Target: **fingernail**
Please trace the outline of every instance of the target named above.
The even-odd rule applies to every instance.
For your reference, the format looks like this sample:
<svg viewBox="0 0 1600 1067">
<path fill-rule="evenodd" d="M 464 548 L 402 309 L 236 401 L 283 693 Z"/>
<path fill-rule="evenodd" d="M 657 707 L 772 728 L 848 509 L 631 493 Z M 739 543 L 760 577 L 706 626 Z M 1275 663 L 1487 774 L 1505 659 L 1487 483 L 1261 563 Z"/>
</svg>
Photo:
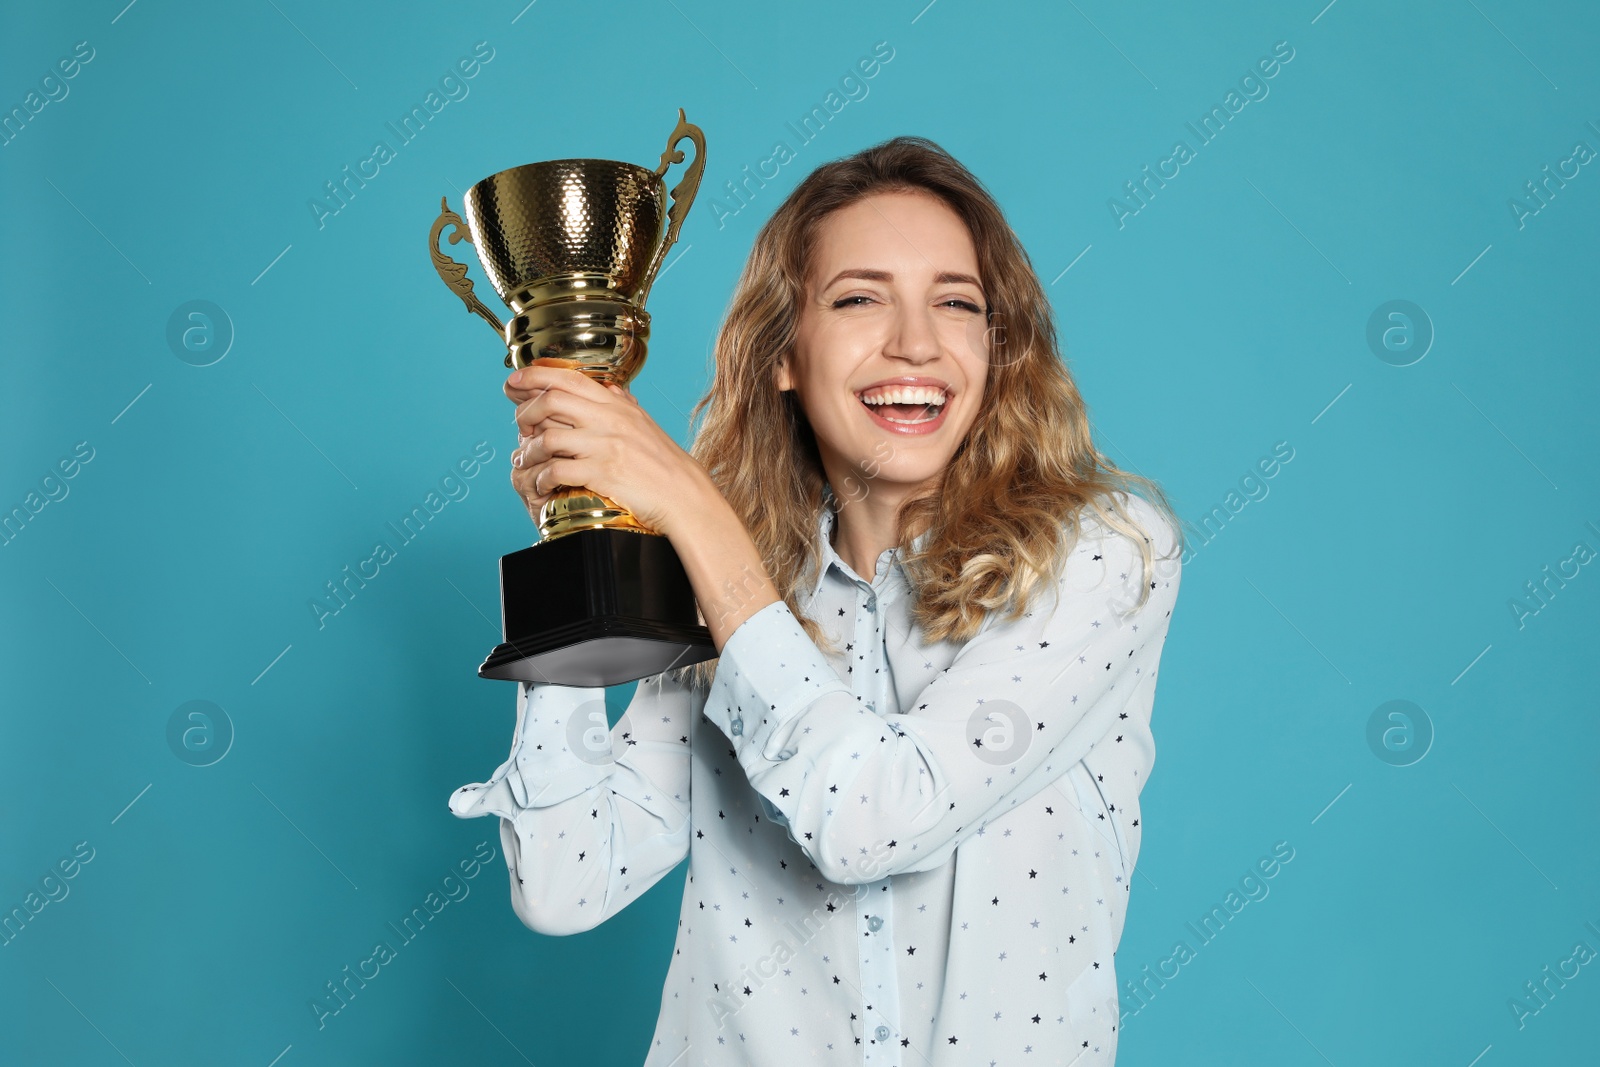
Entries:
<svg viewBox="0 0 1600 1067">
<path fill-rule="evenodd" d="M 523 461 L 521 449 L 514 451 L 512 458 L 513 465 L 518 468 L 521 468 Z"/>
<path fill-rule="evenodd" d="M 520 384 L 523 377 L 523 371 L 519 370 L 512 375 L 510 380 L 512 384 Z"/>
</svg>

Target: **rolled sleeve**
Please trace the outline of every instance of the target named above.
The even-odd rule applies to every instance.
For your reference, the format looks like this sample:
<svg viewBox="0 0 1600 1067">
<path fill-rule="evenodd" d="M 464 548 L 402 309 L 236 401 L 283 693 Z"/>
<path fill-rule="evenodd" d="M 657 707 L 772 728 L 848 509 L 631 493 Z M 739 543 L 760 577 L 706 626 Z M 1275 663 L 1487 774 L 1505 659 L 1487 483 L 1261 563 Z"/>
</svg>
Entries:
<svg viewBox="0 0 1600 1067">
<path fill-rule="evenodd" d="M 614 727 L 608 727 L 604 689 L 523 683 L 520 690 L 511 755 L 486 782 L 459 787 L 450 797 L 449 808 L 458 818 L 498 815 L 514 910 L 524 924 L 541 933 L 560 935 L 592 929 L 642 894 L 687 855 L 690 829 L 691 771 L 690 730 L 700 693 L 659 675 L 640 679 L 629 705 Z"/>
<path fill-rule="evenodd" d="M 470 818 L 493 814 L 513 820 L 523 809 L 553 806 L 589 790 L 608 776 L 612 766 L 610 759 L 579 756 L 568 742 L 573 737 L 581 747 L 588 740 L 595 740 L 594 752 L 609 752 L 610 740 L 603 688 L 568 687 L 521 682 L 519 688 L 517 719 L 510 755 L 485 782 L 464 785 L 450 795 L 449 808 L 456 817 Z"/>
</svg>

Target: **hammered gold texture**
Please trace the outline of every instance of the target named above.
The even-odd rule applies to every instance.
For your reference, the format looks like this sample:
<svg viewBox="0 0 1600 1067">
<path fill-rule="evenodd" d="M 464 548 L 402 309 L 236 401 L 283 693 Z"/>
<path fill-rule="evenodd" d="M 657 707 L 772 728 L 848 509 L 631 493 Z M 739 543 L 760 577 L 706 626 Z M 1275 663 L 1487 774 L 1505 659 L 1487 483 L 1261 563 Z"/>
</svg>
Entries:
<svg viewBox="0 0 1600 1067">
<path fill-rule="evenodd" d="M 592 272 L 612 276 L 615 290 L 627 297 L 641 286 L 663 232 L 666 196 L 663 181 L 649 170 L 619 161 L 592 159 L 565 159 L 529 164 L 497 173 L 475 184 L 465 196 L 465 215 L 481 262 L 500 297 L 509 303 L 511 294 L 535 280 L 569 272 Z"/>
</svg>

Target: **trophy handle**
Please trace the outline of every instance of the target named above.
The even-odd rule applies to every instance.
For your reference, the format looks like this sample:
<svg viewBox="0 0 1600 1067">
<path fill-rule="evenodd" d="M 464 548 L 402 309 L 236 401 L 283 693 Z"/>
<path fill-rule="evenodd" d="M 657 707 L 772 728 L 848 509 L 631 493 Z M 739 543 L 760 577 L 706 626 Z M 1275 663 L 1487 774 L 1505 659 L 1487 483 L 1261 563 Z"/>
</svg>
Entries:
<svg viewBox="0 0 1600 1067">
<path fill-rule="evenodd" d="M 439 249 L 439 239 L 446 224 L 453 227 L 447 239 L 452 245 L 464 240 L 471 246 L 472 237 L 462 218 L 448 207 L 447 197 L 441 197 L 441 213 L 433 224 L 430 233 L 430 256 L 441 279 L 464 303 L 468 311 L 478 315 L 486 321 L 504 341 L 504 325 L 493 312 L 475 296 L 473 282 L 467 278 L 468 267 L 454 260 Z M 509 350 L 506 357 L 506 366 L 512 366 Z"/>
<path fill-rule="evenodd" d="M 635 298 L 636 305 L 642 307 L 668 251 L 678 238 L 682 223 L 696 196 L 705 166 L 705 144 L 702 130 L 697 125 L 687 122 L 684 111 L 681 107 L 678 111 L 678 123 L 670 136 L 655 173 L 658 178 L 663 178 L 671 164 L 684 162 L 685 153 L 674 148 L 685 137 L 692 139 L 697 154 L 683 177 L 671 191 L 671 205 L 668 211 L 669 224 L 662 242 L 651 262 L 644 281 Z"/>
</svg>

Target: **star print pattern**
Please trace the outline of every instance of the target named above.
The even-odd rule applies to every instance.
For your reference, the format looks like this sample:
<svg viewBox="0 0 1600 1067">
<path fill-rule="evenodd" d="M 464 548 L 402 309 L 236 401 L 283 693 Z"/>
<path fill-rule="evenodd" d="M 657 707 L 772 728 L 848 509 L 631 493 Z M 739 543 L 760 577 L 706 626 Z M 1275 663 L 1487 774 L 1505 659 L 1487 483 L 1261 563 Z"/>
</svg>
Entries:
<svg viewBox="0 0 1600 1067">
<path fill-rule="evenodd" d="M 689 858 L 677 938 L 645 1067 L 792 1062 L 868 1067 L 1114 1063 L 1119 1018 L 1114 961 L 1141 839 L 1138 798 L 1155 760 L 1150 725 L 1158 663 L 1180 582 L 1172 530 L 1142 497 L 1121 496 L 1158 558 L 1154 575 L 1145 574 L 1136 542 L 1083 512 L 1079 539 L 1056 582 L 1016 621 L 995 612 L 968 643 L 925 643 L 910 618 L 909 587 L 898 549 L 885 550 L 869 583 L 832 550 L 832 490 L 818 520 L 824 566 L 802 602 L 841 651 L 820 649 L 781 600 L 756 611 L 727 639 L 709 692 L 660 674 L 640 681 L 624 718 L 611 730 L 611 758 L 594 764 L 570 751 L 568 720 L 605 691 L 522 683 L 511 754 L 487 782 L 460 787 L 449 801 L 457 817 L 499 815 L 514 912 L 531 930 L 558 935 L 593 929 Z M 1143 582 L 1150 599 L 1133 611 Z"/>
</svg>

